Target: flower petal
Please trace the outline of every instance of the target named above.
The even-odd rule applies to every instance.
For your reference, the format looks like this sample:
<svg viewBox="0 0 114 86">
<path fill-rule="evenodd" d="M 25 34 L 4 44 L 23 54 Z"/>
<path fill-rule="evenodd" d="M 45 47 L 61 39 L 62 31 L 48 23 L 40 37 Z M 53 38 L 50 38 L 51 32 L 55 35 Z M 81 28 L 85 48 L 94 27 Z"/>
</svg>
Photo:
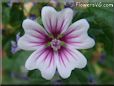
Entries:
<svg viewBox="0 0 114 86">
<path fill-rule="evenodd" d="M 54 55 L 53 49 L 50 47 L 46 47 L 48 48 L 41 48 L 37 50 L 30 56 L 26 62 L 25 66 L 28 70 L 39 69 L 41 72 L 42 77 L 43 77 L 48 80 L 52 79 L 53 75 L 54 76 L 56 68 L 55 60 Z"/>
<path fill-rule="evenodd" d="M 33 21 L 29 19 L 25 19 L 27 20 L 24 20 L 22 25 L 24 29 L 25 33 L 19 40 L 18 43 L 19 48 L 26 50 L 35 50 L 39 48 L 39 46 L 46 44 L 48 41 L 49 40 L 51 39 L 49 38 L 44 30 L 40 25 Z"/>
<path fill-rule="evenodd" d="M 50 33 L 52 33 L 52 30 L 56 23 L 57 14 L 56 10 L 52 7 L 48 6 L 46 6 L 42 8 L 42 12 L 41 15 L 42 13 L 42 18 L 43 24 L 46 30 Z"/>
<path fill-rule="evenodd" d="M 70 45 L 76 48 L 77 49 L 85 49 L 93 47 L 95 45 L 95 41 L 90 37 L 88 36 L 87 32 L 89 28 L 89 26 L 88 22 L 84 19 L 81 19 L 71 25 L 64 34 L 63 38 L 60 39 L 65 42 L 66 42 L 66 44 Z"/>
<path fill-rule="evenodd" d="M 52 7 L 48 6 L 44 6 L 46 7 L 43 7 L 42 12 L 42 20 L 45 27 L 48 32 L 54 34 L 52 35 L 63 33 L 68 27 L 71 22 L 73 15 L 73 11 L 69 8 L 63 9 L 62 11 L 58 12 Z"/>
<path fill-rule="evenodd" d="M 58 56 L 56 57 L 58 57 L 56 61 L 57 61 L 56 65 L 57 63 L 57 69 L 59 73 L 62 78 L 68 78 L 70 76 L 71 72 L 74 68 L 84 68 L 86 66 L 87 62 L 86 58 L 78 51 L 73 48 L 68 47 L 66 48 L 67 47 L 62 47 L 58 52 Z"/>
<path fill-rule="evenodd" d="M 65 32 L 68 28 L 72 20 L 73 16 L 73 10 L 69 8 L 67 8 L 63 9 L 63 10 L 59 12 L 58 20 L 59 20 L 57 27 L 60 28 L 61 32 L 61 33 Z"/>
</svg>

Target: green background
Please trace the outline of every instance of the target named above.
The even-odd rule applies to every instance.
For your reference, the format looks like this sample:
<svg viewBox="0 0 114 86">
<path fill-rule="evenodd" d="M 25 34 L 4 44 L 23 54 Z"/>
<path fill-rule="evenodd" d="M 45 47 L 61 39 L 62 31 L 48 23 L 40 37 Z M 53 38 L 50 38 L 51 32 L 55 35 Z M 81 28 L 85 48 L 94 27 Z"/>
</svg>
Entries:
<svg viewBox="0 0 114 86">
<path fill-rule="evenodd" d="M 114 32 L 114 7 L 89 7 L 85 8 L 77 7 L 73 7 L 74 13 L 74 17 L 72 21 L 73 22 L 83 18 L 87 19 L 90 24 L 90 28 L 88 32 L 90 36 L 94 39 L 96 43 L 94 47 L 90 49 L 83 50 L 79 50 L 84 54 L 88 61 L 88 63 L 86 67 L 82 69 L 77 69 L 73 70 L 71 76 L 67 79 L 63 79 L 61 78 L 57 75 L 55 75 L 53 79 L 49 81 L 42 78 L 39 70 L 34 70 L 27 73 L 24 67 L 25 62 L 28 57 L 28 56 L 33 52 L 20 50 L 14 54 L 11 53 L 11 40 L 15 41 L 17 32 L 20 32 L 22 37 L 24 32 L 22 27 L 21 25 L 23 20 L 25 19 L 32 14 L 36 16 L 39 23 L 42 24 L 41 17 L 41 12 L 42 7 L 48 5 L 53 6 L 58 10 L 60 10 L 64 8 L 63 2 L 58 5 L 60 6 L 55 6 L 48 1 L 49 2 L 39 2 L 34 4 L 31 9 L 27 15 L 24 14 L 25 9 L 24 6 L 27 3 L 23 2 L 17 3 L 13 3 L 12 6 L 8 6 L 8 2 L 3 2 L 1 3 L 2 9 L 2 29 L 1 27 L 2 35 L 2 55 L 3 53 L 2 60 L 2 84 L 114 84 L 114 38 L 113 40 Z"/>
</svg>

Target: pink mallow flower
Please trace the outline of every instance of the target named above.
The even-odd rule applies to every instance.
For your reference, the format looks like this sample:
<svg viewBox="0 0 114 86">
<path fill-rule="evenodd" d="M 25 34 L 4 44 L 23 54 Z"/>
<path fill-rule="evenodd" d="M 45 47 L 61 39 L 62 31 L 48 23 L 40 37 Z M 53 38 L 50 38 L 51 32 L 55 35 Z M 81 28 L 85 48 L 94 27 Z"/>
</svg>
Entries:
<svg viewBox="0 0 114 86">
<path fill-rule="evenodd" d="M 87 63 L 87 62 L 86 58 L 76 49 L 85 49 L 93 47 L 95 45 L 95 41 L 90 37 L 89 37 L 87 33 L 89 26 L 88 21 L 87 23 L 86 19 L 81 19 L 74 23 L 70 25 L 71 22 L 73 17 L 73 10 L 69 8 L 66 8 L 61 11 L 57 12 L 54 8 L 49 6 L 44 6 L 46 7 L 43 7 L 41 12 L 44 28 L 36 22 L 34 21 L 29 19 L 25 19 L 22 24 L 23 28 L 24 28 L 25 34 L 19 39 L 18 44 L 19 47 L 24 50 L 34 50 L 34 51 L 30 57 L 27 60 L 25 64 L 25 66 L 28 70 L 39 69 L 41 72 L 42 77 L 48 80 L 52 79 L 56 71 L 57 71 L 63 79 L 67 78 L 71 75 L 71 71 L 75 69 L 75 68 L 79 68 L 81 69 L 85 67 Z"/>
</svg>

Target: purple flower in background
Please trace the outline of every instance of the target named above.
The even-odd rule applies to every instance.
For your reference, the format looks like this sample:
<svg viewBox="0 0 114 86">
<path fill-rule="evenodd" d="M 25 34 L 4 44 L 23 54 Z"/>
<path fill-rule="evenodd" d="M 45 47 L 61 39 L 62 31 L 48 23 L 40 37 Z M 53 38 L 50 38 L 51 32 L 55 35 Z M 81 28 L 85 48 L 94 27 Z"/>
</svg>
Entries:
<svg viewBox="0 0 114 86">
<path fill-rule="evenodd" d="M 8 3 L 7 3 L 9 7 L 12 7 L 14 3 L 18 3 L 22 1 L 20 0 L 8 0 Z"/>
<path fill-rule="evenodd" d="M 17 33 L 16 37 L 16 41 L 11 41 L 11 50 L 12 54 L 14 54 L 20 50 L 20 49 L 17 44 L 18 41 L 20 37 L 20 33 Z"/>
<path fill-rule="evenodd" d="M 99 63 L 103 64 L 105 61 L 106 57 L 106 53 L 104 52 L 102 53 L 101 54 L 99 59 Z"/>
<path fill-rule="evenodd" d="M 34 20 L 36 19 L 36 15 L 34 14 L 30 14 L 29 17 L 29 19 Z"/>
<path fill-rule="evenodd" d="M 52 85 L 56 85 L 54 86 L 59 85 L 63 85 L 63 84 L 62 80 L 59 79 L 54 81 L 53 80 Z"/>
<path fill-rule="evenodd" d="M 24 50 L 34 50 L 34 51 L 30 57 L 27 60 L 25 64 L 25 66 L 28 70 L 39 69 L 41 72 L 42 77 L 48 80 L 52 79 L 56 71 L 56 69 L 62 78 L 67 78 L 71 75 L 71 71 L 75 69 L 76 68 L 80 68 L 80 69 L 85 67 L 87 63 L 87 62 L 86 58 L 76 49 L 85 49 L 93 47 L 95 45 L 95 41 L 90 37 L 88 36 L 87 32 L 89 28 L 89 24 L 86 19 L 81 19 L 74 23 L 70 25 L 71 22 L 73 17 L 73 10 L 69 8 L 66 8 L 61 11 L 57 12 L 54 8 L 49 6 L 44 6 L 46 7 L 43 7 L 41 12 L 44 29 L 41 25 L 34 21 L 29 19 L 25 19 L 22 24 L 23 28 L 24 28 L 25 34 L 19 39 L 18 44 L 19 48 L 23 49 Z"/>
<path fill-rule="evenodd" d="M 65 8 L 70 7 L 70 8 L 74 8 L 76 6 L 76 2 L 73 0 L 64 0 L 65 2 Z"/>
<path fill-rule="evenodd" d="M 15 78 L 23 80 L 29 80 L 29 77 L 25 76 L 27 75 L 24 75 L 21 73 L 11 71 L 10 75 L 12 77 L 10 78 Z"/>
<path fill-rule="evenodd" d="M 89 84 L 96 84 L 96 81 L 93 74 L 91 74 L 88 76 L 88 80 Z"/>
</svg>

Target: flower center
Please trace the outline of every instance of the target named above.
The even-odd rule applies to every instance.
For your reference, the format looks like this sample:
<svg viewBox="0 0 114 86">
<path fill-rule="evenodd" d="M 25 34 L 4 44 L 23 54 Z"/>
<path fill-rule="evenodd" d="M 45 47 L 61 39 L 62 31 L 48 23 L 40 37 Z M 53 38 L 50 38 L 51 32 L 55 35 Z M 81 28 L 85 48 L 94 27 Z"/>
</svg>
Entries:
<svg viewBox="0 0 114 86">
<path fill-rule="evenodd" d="M 53 49 L 53 50 L 57 51 L 59 48 L 60 50 L 61 42 L 62 41 L 55 39 L 54 38 L 51 42 L 51 46 Z"/>
</svg>

